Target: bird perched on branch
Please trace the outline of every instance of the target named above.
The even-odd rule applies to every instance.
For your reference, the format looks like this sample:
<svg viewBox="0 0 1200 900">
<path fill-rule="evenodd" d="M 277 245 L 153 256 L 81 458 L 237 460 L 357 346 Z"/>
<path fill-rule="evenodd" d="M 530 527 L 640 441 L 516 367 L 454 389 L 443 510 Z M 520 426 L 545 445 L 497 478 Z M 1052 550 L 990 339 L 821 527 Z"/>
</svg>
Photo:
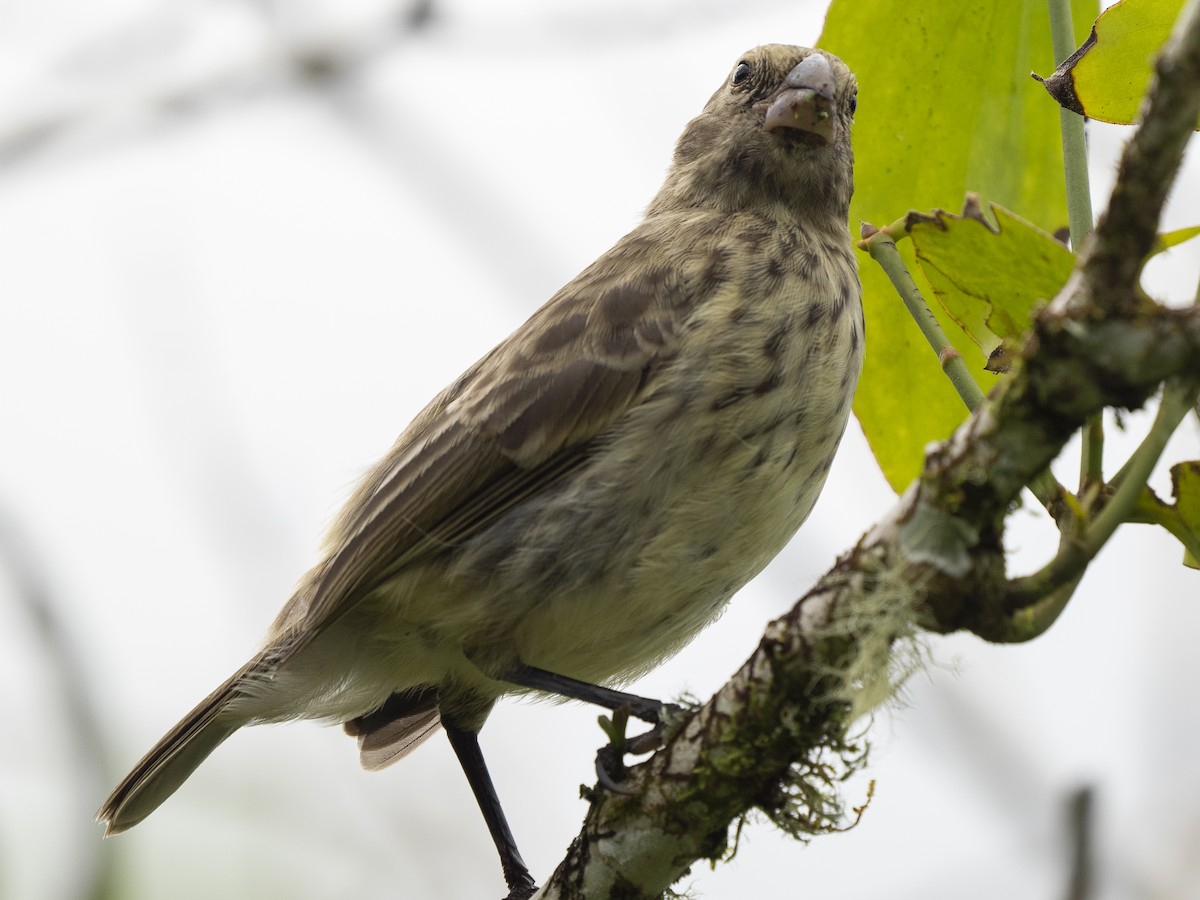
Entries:
<svg viewBox="0 0 1200 900">
<path fill-rule="evenodd" d="M 853 182 L 850 131 L 856 103 L 856 80 L 840 59 L 818 50 L 771 44 L 746 53 L 679 139 L 666 181 L 637 226 L 429 404 L 354 493 L 331 532 L 323 559 L 308 572 L 271 627 L 261 650 L 168 733 L 116 788 L 97 814 L 111 835 L 137 824 L 163 802 L 222 741 L 244 725 L 308 718 L 343 724 L 358 739 L 365 768 L 382 769 L 443 727 L 468 776 L 500 854 L 510 898 L 527 897 L 535 885 L 516 848 L 480 753 L 477 734 L 499 696 L 533 690 L 595 702 L 655 721 L 662 705 L 613 689 L 664 661 L 718 615 L 732 595 L 780 551 L 812 510 L 847 422 L 864 347 L 860 290 L 847 220 Z"/>
</svg>

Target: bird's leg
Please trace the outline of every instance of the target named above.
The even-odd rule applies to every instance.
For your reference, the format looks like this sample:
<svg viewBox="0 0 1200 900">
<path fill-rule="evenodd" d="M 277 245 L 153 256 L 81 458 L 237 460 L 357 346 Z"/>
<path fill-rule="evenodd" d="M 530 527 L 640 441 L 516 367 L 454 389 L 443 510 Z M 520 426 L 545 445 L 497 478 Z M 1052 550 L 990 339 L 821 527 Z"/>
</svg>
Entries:
<svg viewBox="0 0 1200 900">
<path fill-rule="evenodd" d="M 666 715 L 683 711 L 682 707 L 596 685 L 530 666 L 523 666 L 506 674 L 504 680 L 525 687 L 598 705 L 615 712 L 609 743 L 597 753 L 596 770 L 599 783 L 606 789 L 616 793 L 631 794 L 630 790 L 619 785 L 613 774 L 623 771 L 622 757 L 627 753 L 640 754 L 657 749 L 663 743 L 663 725 Z M 631 715 L 656 726 L 648 732 L 626 739 L 624 735 L 625 717 Z"/>
<path fill-rule="evenodd" d="M 502 809 L 479 745 L 477 732 L 460 729 L 443 719 L 442 724 L 475 796 L 499 855 L 509 895 L 505 900 L 525 900 L 537 890 L 536 885 L 518 850 L 513 836 Z"/>
<path fill-rule="evenodd" d="M 682 711 L 680 707 L 653 699 L 610 689 L 530 666 L 522 666 L 505 674 L 503 680 L 525 687 L 601 706 L 614 711 L 624 708 L 628 709 L 629 714 L 655 725 L 661 724 L 664 712 Z"/>
</svg>

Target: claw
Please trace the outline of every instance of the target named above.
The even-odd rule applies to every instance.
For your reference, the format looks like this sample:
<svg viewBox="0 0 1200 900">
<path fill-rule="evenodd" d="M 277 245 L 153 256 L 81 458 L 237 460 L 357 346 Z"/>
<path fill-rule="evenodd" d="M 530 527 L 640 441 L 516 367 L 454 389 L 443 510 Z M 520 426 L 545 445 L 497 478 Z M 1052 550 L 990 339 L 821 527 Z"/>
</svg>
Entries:
<svg viewBox="0 0 1200 900">
<path fill-rule="evenodd" d="M 511 888 L 509 894 L 502 900 L 528 900 L 535 894 L 538 889 L 536 884 L 528 876 L 524 881 Z"/>
<path fill-rule="evenodd" d="M 652 752 L 663 746 L 666 722 L 687 710 L 675 704 L 660 704 L 654 712 L 654 727 L 643 733 L 630 737 L 626 737 L 625 730 L 631 711 L 627 705 L 615 710 L 611 719 L 603 716 L 599 717 L 599 723 L 609 738 L 609 743 L 597 752 L 595 767 L 599 785 L 612 793 L 629 796 L 635 795 L 637 791 L 621 785 L 618 780 L 625 771 L 623 757 L 628 754 L 640 755 Z M 634 715 L 643 718 L 637 711 L 632 711 Z"/>
<path fill-rule="evenodd" d="M 620 756 L 614 749 L 612 745 L 606 745 L 598 750 L 595 765 L 598 782 L 602 788 L 612 793 L 627 796 L 633 796 L 637 794 L 636 790 L 621 785 L 613 777 L 610 772 L 610 768 L 615 768 L 623 772 L 624 766 Z"/>
</svg>

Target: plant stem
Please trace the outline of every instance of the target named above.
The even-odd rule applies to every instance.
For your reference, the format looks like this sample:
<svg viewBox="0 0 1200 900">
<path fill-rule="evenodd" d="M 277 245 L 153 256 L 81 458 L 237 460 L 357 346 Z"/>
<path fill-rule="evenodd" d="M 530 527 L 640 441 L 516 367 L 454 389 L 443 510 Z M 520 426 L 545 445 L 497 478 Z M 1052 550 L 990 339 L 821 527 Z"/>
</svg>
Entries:
<svg viewBox="0 0 1200 900">
<path fill-rule="evenodd" d="M 1093 214 L 1091 202 L 1083 117 L 1060 106 L 1060 125 L 1063 150 L 1071 247 L 1078 252 L 1093 225 Z M 1075 51 L 1075 41 L 1070 0 L 1048 0 L 1050 23 L 1055 61 L 1058 65 Z"/>
<path fill-rule="evenodd" d="M 975 381 L 960 354 L 951 344 L 914 281 L 901 256 L 889 231 L 880 231 L 860 244 L 883 269 L 900 295 L 908 310 L 937 356 L 944 371 L 969 411 L 974 411 L 984 399 L 983 391 Z M 1053 504 L 1065 491 L 1047 470 L 1030 483 L 1029 488 L 1041 503 L 1054 514 Z"/>
<path fill-rule="evenodd" d="M 1105 439 L 1102 414 L 1097 414 L 1086 423 L 1082 431 L 1082 441 L 1080 467 L 1079 494 L 1083 495 L 1091 485 L 1101 484 L 1103 480 L 1103 451 Z"/>
<path fill-rule="evenodd" d="M 1083 116 L 1059 106 L 1071 248 L 1078 253 L 1093 225 L 1093 213 L 1091 202 Z M 1096 416 L 1085 425 L 1083 432 L 1079 489 L 1081 496 L 1090 485 L 1103 481 L 1103 453 L 1104 437 L 1102 416 Z M 1075 41 L 1070 0 L 1048 0 L 1050 24 L 1055 61 L 1058 65 L 1075 51 Z"/>
<path fill-rule="evenodd" d="M 1082 577 L 1082 571 L 1074 578 L 1031 605 L 1021 608 L 1009 617 L 1009 631 L 997 639 L 997 643 L 1021 643 L 1029 641 L 1045 633 L 1065 609 Z"/>
<path fill-rule="evenodd" d="M 1011 581 L 1007 601 L 1009 608 L 1015 612 L 1038 603 L 1060 587 L 1078 576 L 1110 538 L 1120 524 L 1131 518 L 1143 489 L 1167 442 L 1185 415 L 1195 405 L 1198 393 L 1196 385 L 1190 382 L 1171 381 L 1166 384 L 1155 420 L 1149 432 L 1121 470 L 1122 477 L 1110 499 L 1083 534 L 1072 540 L 1064 541 L 1058 554 L 1038 572 Z"/>
<path fill-rule="evenodd" d="M 962 357 L 949 341 L 919 290 L 900 255 L 893 239 L 887 232 L 880 232 L 866 242 L 869 254 L 883 269 L 900 295 L 906 307 L 940 361 L 943 369 L 968 409 L 973 411 L 984 399 L 983 391 L 973 379 Z"/>
</svg>

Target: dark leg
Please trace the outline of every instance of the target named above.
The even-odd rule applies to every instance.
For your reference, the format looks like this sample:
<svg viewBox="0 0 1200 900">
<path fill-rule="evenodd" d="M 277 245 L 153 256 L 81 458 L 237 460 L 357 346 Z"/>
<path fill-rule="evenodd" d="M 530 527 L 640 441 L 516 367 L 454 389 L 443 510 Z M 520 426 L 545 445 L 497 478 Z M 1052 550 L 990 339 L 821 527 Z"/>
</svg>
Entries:
<svg viewBox="0 0 1200 900">
<path fill-rule="evenodd" d="M 615 711 L 627 707 L 631 715 L 653 724 L 661 722 L 661 714 L 670 707 L 660 701 L 614 690 L 529 666 L 523 666 L 504 675 L 504 680 L 525 687 L 601 706 Z"/>
<path fill-rule="evenodd" d="M 596 770 L 600 785 L 613 793 L 628 794 L 635 793 L 619 785 L 617 779 L 623 771 L 623 756 L 627 753 L 639 754 L 649 752 L 663 745 L 663 714 L 683 710 L 677 706 L 596 685 L 530 666 L 523 666 L 506 674 L 504 680 L 525 687 L 598 705 L 614 711 L 625 710 L 629 714 L 656 726 L 648 732 L 626 740 L 622 739 L 617 747 L 611 745 L 601 748 L 596 757 Z"/>
<path fill-rule="evenodd" d="M 534 893 L 536 885 L 518 850 L 484 761 L 476 733 L 459 729 L 443 719 L 442 724 L 475 796 L 500 857 L 505 880 L 510 892 L 506 900 L 524 900 Z"/>
</svg>

